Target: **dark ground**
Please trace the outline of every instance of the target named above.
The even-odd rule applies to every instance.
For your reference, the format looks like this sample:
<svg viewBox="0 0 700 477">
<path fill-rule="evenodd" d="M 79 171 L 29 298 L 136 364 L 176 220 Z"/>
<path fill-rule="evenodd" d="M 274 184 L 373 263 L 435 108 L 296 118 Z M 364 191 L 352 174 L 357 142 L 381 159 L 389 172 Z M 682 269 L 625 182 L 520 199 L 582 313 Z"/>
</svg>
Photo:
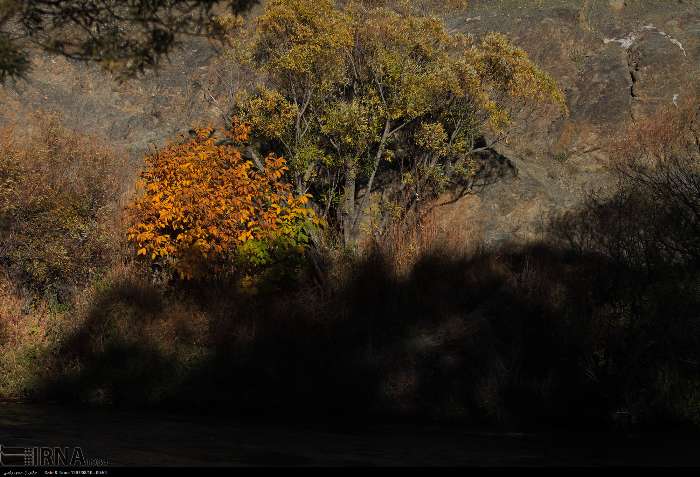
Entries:
<svg viewBox="0 0 700 477">
<path fill-rule="evenodd" d="M 612 465 L 655 466 L 700 466 L 699 436 L 662 434 L 526 433 L 517 433 L 432 426 L 360 426 L 336 428 L 328 425 L 287 426 L 238 424 L 210 417 L 202 418 L 181 415 L 69 409 L 59 407 L 4 403 L 0 405 L 0 444 L 8 446 L 82 446 L 86 459 L 106 459 L 111 465 L 170 466 L 280 465 L 322 466 L 326 465 L 423 466 L 473 465 L 478 466 L 584 466 Z"/>
</svg>

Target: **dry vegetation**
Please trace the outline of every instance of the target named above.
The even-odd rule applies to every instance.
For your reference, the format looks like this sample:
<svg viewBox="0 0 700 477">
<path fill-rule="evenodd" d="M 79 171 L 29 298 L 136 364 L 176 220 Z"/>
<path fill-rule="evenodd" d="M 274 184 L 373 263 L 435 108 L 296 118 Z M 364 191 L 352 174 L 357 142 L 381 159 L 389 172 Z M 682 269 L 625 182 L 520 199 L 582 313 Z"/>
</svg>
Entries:
<svg viewBox="0 0 700 477">
<path fill-rule="evenodd" d="M 316 250 L 317 259 L 285 281 L 200 280 L 165 283 L 157 280 L 148 266 L 132 260 L 133 252 L 123 246 L 125 225 L 112 218 L 121 205 L 117 181 L 100 179 L 116 173 L 105 149 L 38 117 L 41 132 L 26 143 L 4 140 L 4 170 L 28 170 L 33 152 L 60 151 L 55 157 L 72 176 L 70 189 L 56 189 L 62 176 L 43 168 L 42 193 L 12 197 L 57 197 L 48 210 L 68 204 L 94 204 L 85 210 L 96 224 L 88 240 L 109 244 L 109 253 L 79 247 L 86 239 L 67 226 L 58 227 L 28 214 L 35 202 L 26 198 L 28 206 L 8 208 L 35 227 L 34 243 L 54 242 L 76 253 L 52 275 L 73 284 L 58 301 L 45 293 L 53 287 L 29 272 L 43 262 L 60 263 L 47 248 L 35 246 L 36 258 L 25 261 L 5 251 L 0 291 L 2 376 L 0 391 L 5 398 L 53 399 L 116 406 L 168 406 L 282 418 L 404 416 L 449 419 L 527 427 L 546 425 L 608 426 L 617 424 L 672 425 L 700 423 L 700 384 L 697 351 L 700 339 L 696 220 L 684 188 L 663 186 L 670 179 L 697 185 L 694 109 L 681 118 L 671 116 L 642 127 L 646 134 L 635 140 L 626 137 L 625 155 L 619 156 L 621 188 L 610 198 L 593 197 L 583 209 L 560 219 L 543 243 L 486 251 L 464 241 L 460 231 L 441 239 L 429 214 L 420 224 L 396 224 L 354 256 L 336 249 Z M 665 153 L 641 169 L 635 161 L 651 150 L 653 135 L 662 135 Z M 85 275 L 84 262 L 90 259 L 93 272 Z M 640 212 L 654 208 L 652 221 Z M 40 168 L 26 178 L 37 182 Z M 656 196 L 644 187 L 666 192 Z"/>
<path fill-rule="evenodd" d="M 7 273 L 26 291 L 51 293 L 59 302 L 65 300 L 75 286 L 85 285 L 100 269 L 109 265 L 123 235 L 120 230 L 122 198 L 128 175 L 123 157 L 103 142 L 65 129 L 58 117 L 37 113 L 23 125 L 15 124 L 4 128 L 0 133 L 0 226 L 3 233 L 0 239 L 0 259 Z"/>
</svg>

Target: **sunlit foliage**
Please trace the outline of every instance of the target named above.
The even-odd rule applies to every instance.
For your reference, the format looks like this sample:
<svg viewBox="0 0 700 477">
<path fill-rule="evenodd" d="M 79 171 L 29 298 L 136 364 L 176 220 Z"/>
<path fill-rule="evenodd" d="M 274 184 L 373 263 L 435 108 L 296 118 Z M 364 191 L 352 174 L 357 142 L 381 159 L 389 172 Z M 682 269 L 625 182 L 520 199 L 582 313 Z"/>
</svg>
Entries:
<svg viewBox="0 0 700 477">
<path fill-rule="evenodd" d="M 247 61 L 257 79 L 248 96 L 238 99 L 235 116 L 252 126 L 251 137 L 257 140 L 261 148 L 283 154 L 288 160 L 291 175 L 298 192 L 313 190 L 327 216 L 336 214 L 347 243 L 355 235 L 359 219 L 371 195 L 361 191 L 372 190 L 377 174 L 383 167 L 396 170 L 403 181 L 394 199 L 404 211 L 417 207 L 421 200 L 460 184 L 468 183 L 478 168 L 472 155 L 479 137 L 489 130 L 497 139 L 505 135 L 516 111 L 548 104 L 565 109 L 564 97 L 552 78 L 534 65 L 525 52 L 500 34 L 489 34 L 480 40 L 449 31 L 437 11 L 447 15 L 458 7 L 435 8 L 432 2 L 392 1 L 271 0 L 249 34 L 243 35 L 238 28 L 231 33 L 235 38 L 248 37 L 249 42 L 236 42 L 237 57 Z"/>
<path fill-rule="evenodd" d="M 180 144 L 172 144 L 146 157 L 147 166 L 141 176 L 143 194 L 131 204 L 132 224 L 128 232 L 128 240 L 136 245 L 136 253 L 159 265 L 170 267 L 186 280 L 205 273 L 224 274 L 235 272 L 237 265 L 263 265 L 272 260 L 280 248 L 301 250 L 307 241 L 304 225 L 316 219 L 311 208 L 306 207 L 310 197 L 305 194 L 295 195 L 290 184 L 282 180 L 287 168 L 284 158 L 270 155 L 265 160 L 261 171 L 253 163 L 244 159 L 236 147 L 228 143 L 222 144 L 214 138 L 212 129 L 198 129 L 192 138 Z M 240 129 L 230 135 L 233 140 L 245 138 L 246 131 Z"/>
</svg>

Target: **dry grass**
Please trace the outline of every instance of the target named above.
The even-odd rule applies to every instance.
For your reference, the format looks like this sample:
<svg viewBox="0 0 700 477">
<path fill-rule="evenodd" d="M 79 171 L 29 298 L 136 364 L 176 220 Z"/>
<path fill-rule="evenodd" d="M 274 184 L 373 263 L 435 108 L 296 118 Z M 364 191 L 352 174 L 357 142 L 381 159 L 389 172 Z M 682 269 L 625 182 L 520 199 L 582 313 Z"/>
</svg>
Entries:
<svg viewBox="0 0 700 477">
<path fill-rule="evenodd" d="M 63 326 L 60 314 L 51 309 L 45 302 L 33 303 L 21 294 L 14 284 L 3 273 L 0 277 L 0 396 L 4 398 L 20 398 L 32 390 L 40 377 L 37 372 L 42 366 L 45 352 L 60 332 L 57 328 Z"/>
</svg>

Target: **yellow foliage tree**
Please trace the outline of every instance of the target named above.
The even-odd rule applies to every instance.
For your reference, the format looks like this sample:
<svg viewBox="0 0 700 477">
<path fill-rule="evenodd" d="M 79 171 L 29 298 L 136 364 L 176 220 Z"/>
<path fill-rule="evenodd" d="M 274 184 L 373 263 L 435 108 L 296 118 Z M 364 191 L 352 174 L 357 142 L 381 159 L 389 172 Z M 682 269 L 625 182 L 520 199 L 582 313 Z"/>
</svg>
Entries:
<svg viewBox="0 0 700 477">
<path fill-rule="evenodd" d="M 234 54 L 255 79 L 248 94 L 240 94 L 233 114 L 251 126 L 251 136 L 262 145 L 261 151 L 273 150 L 288 159 L 290 178 L 299 192 L 313 191 L 328 220 L 335 216 L 345 244 L 354 243 L 362 216 L 366 215 L 376 178 L 388 172 L 403 179 L 394 192 L 380 195 L 387 205 L 418 213 L 420 204 L 448 190 L 469 191 L 480 168 L 477 153 L 509 138 L 514 118 L 546 109 L 566 111 L 565 97 L 551 76 L 536 66 L 527 53 L 500 34 L 488 33 L 480 39 L 453 31 L 443 19 L 463 11 L 465 0 L 269 0 L 248 33 L 241 21 L 232 30 Z"/>
<path fill-rule="evenodd" d="M 313 210 L 307 206 L 309 195 L 295 195 L 283 176 L 287 168 L 284 158 L 270 155 L 265 160 L 262 170 L 243 158 L 238 149 L 229 142 L 216 141 L 210 128 L 196 129 L 192 138 L 180 144 L 172 144 L 146 157 L 146 167 L 139 182 L 144 192 L 130 206 L 131 225 L 128 231 L 128 240 L 136 246 L 137 254 L 173 269 L 184 279 L 190 279 L 205 273 L 225 273 L 233 271 L 237 260 L 244 256 L 256 264 L 263 264 L 270 259 L 271 248 L 281 241 L 299 248 L 307 242 L 303 225 L 316 220 Z M 240 141 L 247 131 L 239 129 L 228 134 L 234 142 Z"/>
</svg>

